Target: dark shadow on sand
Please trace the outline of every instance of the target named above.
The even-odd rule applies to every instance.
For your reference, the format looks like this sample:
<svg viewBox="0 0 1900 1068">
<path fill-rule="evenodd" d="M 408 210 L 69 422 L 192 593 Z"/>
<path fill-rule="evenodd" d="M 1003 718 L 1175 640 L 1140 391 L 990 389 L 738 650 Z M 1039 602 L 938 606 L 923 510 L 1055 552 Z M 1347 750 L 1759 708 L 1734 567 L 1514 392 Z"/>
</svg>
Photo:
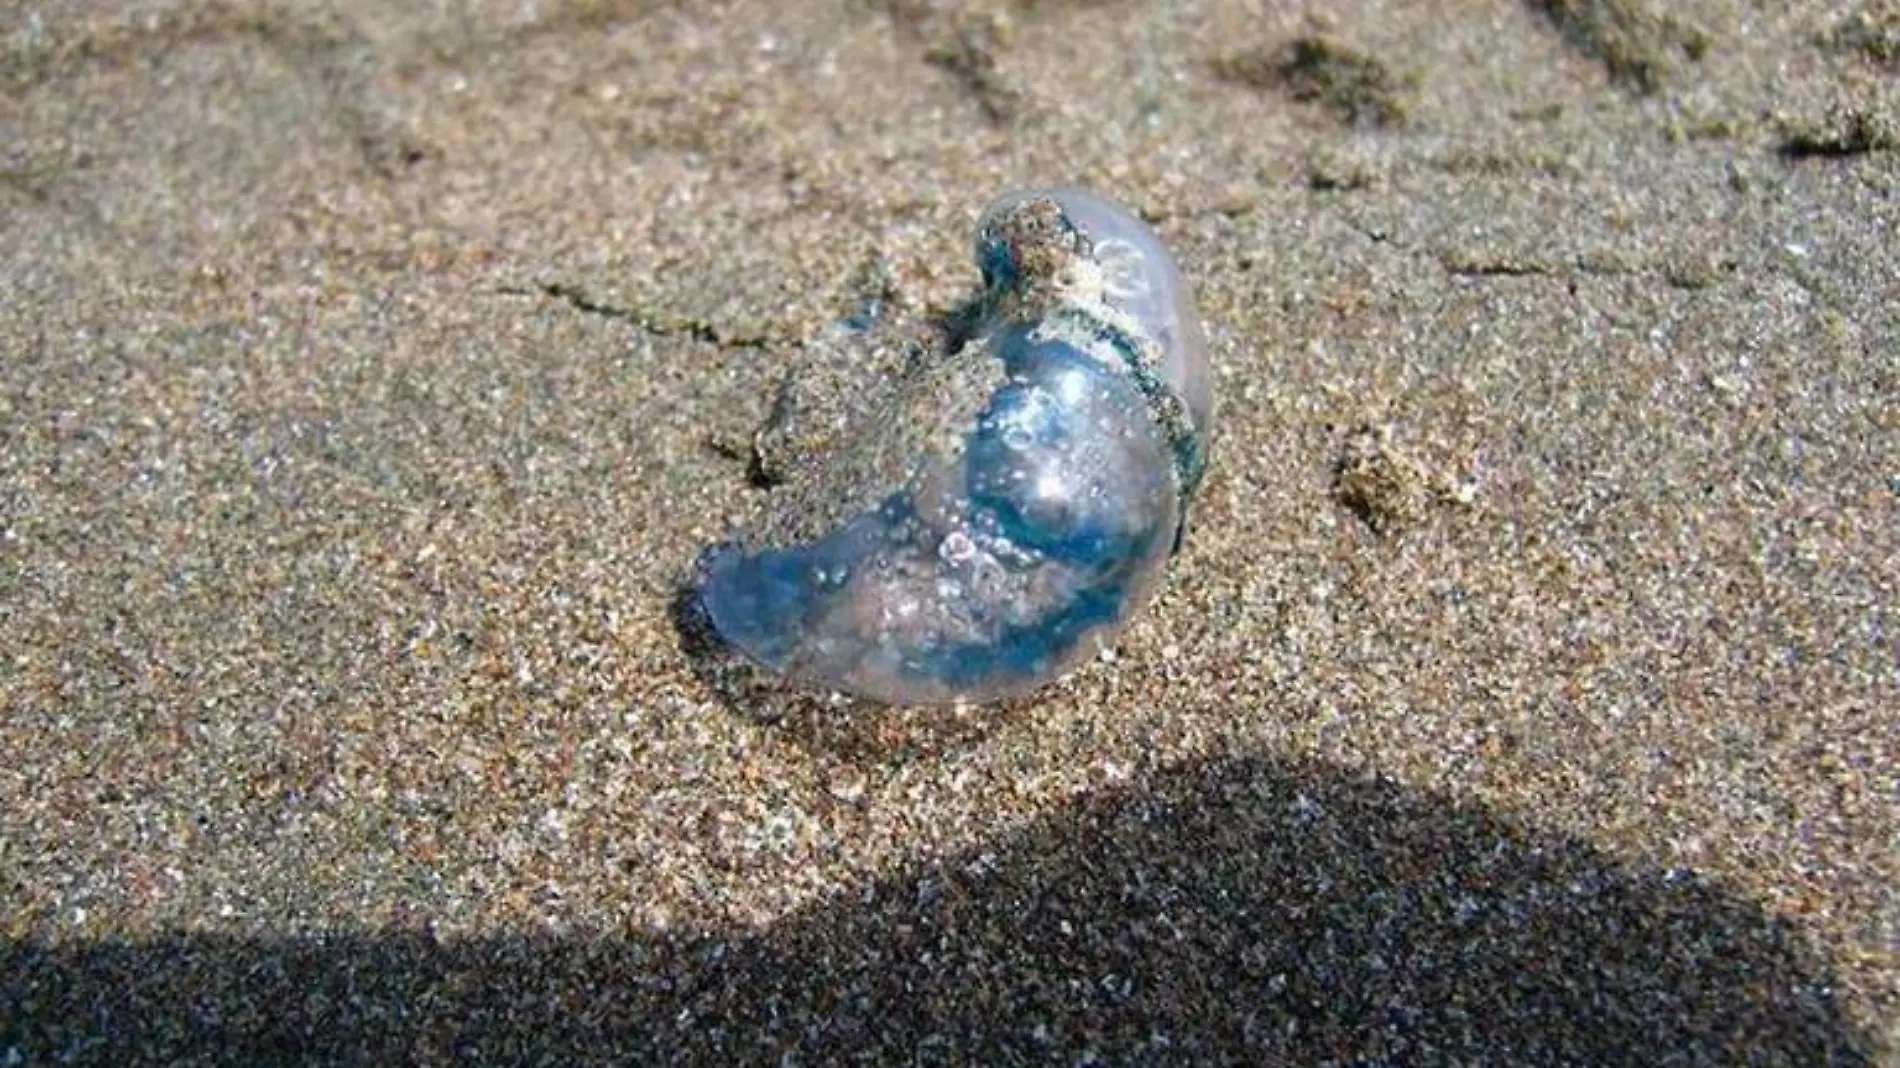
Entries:
<svg viewBox="0 0 1900 1068">
<path fill-rule="evenodd" d="M 41 1065 L 768 1064 L 892 1063 L 1101 1064 L 1660 1065 L 1867 1065 L 1868 1044 L 1843 1023 L 1825 966 L 1773 918 L 1687 874 L 1632 870 L 1578 842 L 1548 837 L 1471 805 L 1345 775 L 1327 766 L 1254 759 L 1185 767 L 1159 775 L 1148 788 L 1090 796 L 976 852 L 914 866 L 747 937 L 618 932 L 583 938 L 498 937 L 443 944 L 420 932 L 249 940 L 185 934 L 143 944 L 0 941 L 0 1063 Z"/>
</svg>

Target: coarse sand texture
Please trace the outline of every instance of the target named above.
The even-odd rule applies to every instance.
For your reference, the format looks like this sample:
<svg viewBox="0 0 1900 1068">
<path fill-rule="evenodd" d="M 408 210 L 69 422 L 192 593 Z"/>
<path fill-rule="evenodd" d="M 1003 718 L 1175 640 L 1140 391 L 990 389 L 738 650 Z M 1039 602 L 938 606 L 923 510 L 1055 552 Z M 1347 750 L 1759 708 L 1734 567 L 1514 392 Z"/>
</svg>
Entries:
<svg viewBox="0 0 1900 1068">
<path fill-rule="evenodd" d="M 1229 0 L 479 0 L 447 5 L 337 0 L 22 0 L 0 16 L 0 1066 L 837 1064 L 1900 1066 L 1900 10 L 1889 0 L 1355 0 L 1306 6 Z M 818 414 L 942 359 L 989 328 L 971 236 L 995 196 L 1083 188 L 1127 207 L 1168 251 L 1197 307 L 1217 410 L 1180 551 L 1170 553 L 1193 390 L 1152 388 L 1138 330 L 1119 401 L 1140 480 L 1088 530 L 1142 534 L 1128 543 L 1048 538 L 1037 552 L 1151 551 L 1166 569 L 1101 645 L 1008 699 L 896 708 L 791 685 L 727 645 L 692 592 L 705 550 L 788 508 L 798 471 L 836 429 Z M 849 337 L 866 377 L 814 375 Z M 892 432 L 963 424 L 949 400 Z M 1050 518 L 998 496 L 999 524 Z"/>
</svg>

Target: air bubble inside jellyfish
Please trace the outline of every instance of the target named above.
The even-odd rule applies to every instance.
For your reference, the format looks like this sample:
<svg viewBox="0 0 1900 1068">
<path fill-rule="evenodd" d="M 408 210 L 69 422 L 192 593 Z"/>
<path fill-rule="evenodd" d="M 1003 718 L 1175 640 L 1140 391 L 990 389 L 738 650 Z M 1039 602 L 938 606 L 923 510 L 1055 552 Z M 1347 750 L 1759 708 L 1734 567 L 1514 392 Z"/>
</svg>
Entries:
<svg viewBox="0 0 1900 1068">
<path fill-rule="evenodd" d="M 1211 373 L 1193 302 L 1168 254 L 1148 227 L 1113 203 L 1087 193 L 1063 189 L 1006 195 L 986 209 L 977 230 L 976 257 L 985 289 L 960 343 L 910 361 L 832 449 L 771 496 L 760 519 L 705 557 L 698 596 L 720 637 L 750 659 L 802 685 L 900 705 L 985 701 L 1033 692 L 1098 647 L 1150 601 L 1184 530 L 1187 509 L 1203 471 L 1212 411 Z"/>
</svg>

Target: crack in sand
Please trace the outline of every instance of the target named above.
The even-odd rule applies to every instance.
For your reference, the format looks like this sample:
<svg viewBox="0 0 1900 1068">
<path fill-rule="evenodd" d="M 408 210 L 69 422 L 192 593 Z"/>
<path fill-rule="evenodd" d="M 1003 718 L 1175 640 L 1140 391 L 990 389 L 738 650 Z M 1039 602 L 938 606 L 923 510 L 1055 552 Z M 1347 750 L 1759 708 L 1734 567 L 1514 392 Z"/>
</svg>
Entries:
<svg viewBox="0 0 1900 1068">
<path fill-rule="evenodd" d="M 503 285 L 496 292 L 510 296 L 536 296 L 556 299 L 581 312 L 629 324 L 657 338 L 691 340 L 733 349 L 759 350 L 782 346 L 797 346 L 803 343 L 789 336 L 734 333 L 708 320 L 689 316 L 677 317 L 660 315 L 640 308 L 619 305 L 600 299 L 578 286 L 566 283 L 550 282 L 529 286 Z"/>
</svg>

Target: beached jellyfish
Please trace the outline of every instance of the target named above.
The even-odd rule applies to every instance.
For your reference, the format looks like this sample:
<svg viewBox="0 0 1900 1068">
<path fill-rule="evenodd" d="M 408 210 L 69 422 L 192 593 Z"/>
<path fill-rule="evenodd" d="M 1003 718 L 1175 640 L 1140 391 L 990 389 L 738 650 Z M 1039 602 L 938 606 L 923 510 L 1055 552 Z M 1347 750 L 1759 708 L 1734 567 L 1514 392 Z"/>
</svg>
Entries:
<svg viewBox="0 0 1900 1068">
<path fill-rule="evenodd" d="M 904 705 L 993 699 L 1032 691 L 1099 646 L 1150 599 L 1182 534 L 1188 505 L 1202 475 L 1212 413 L 1211 370 L 1191 297 L 1157 236 L 1124 209 L 1094 195 L 1066 189 L 1010 194 L 990 205 L 979 223 L 975 249 L 985 288 L 949 345 L 914 353 L 864 386 L 865 402 L 825 452 L 771 495 L 761 520 L 703 558 L 700 599 L 718 635 L 752 660 L 806 685 Z"/>
</svg>

